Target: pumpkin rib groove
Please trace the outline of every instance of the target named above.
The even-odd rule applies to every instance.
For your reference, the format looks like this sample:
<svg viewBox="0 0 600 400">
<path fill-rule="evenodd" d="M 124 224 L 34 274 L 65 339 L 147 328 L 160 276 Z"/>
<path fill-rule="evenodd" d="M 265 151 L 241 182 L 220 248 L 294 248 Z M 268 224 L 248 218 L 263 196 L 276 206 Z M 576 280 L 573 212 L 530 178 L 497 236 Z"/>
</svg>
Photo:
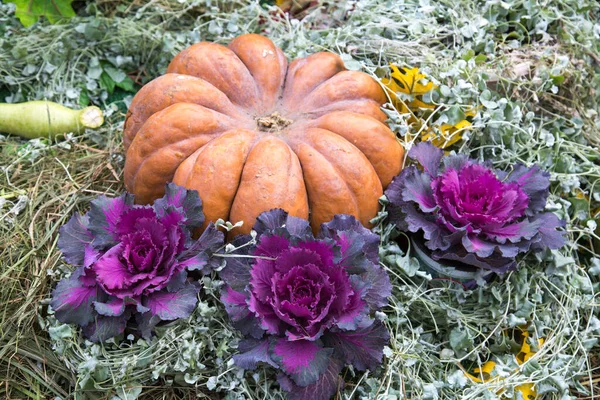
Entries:
<svg viewBox="0 0 600 400">
<path fill-rule="evenodd" d="M 199 77 L 188 75 L 173 73 L 169 73 L 155 79 L 140 89 L 128 111 L 125 122 L 124 135 L 124 142 L 126 151 L 139 131 L 147 120 L 153 115 L 175 104 L 182 103 L 195 104 L 216 112 L 235 120 L 240 120 L 241 115 L 249 117 L 246 111 L 240 109 L 237 105 L 233 104 L 226 94 L 209 82 Z M 213 108 L 206 103 L 193 102 L 189 101 L 178 101 L 177 97 L 186 94 L 193 88 L 200 90 L 204 84 L 209 91 L 208 95 L 205 93 L 197 98 L 201 101 L 214 97 Z M 168 90 L 165 94 L 170 100 L 168 105 L 162 108 L 155 109 L 149 113 L 145 112 L 148 108 L 147 104 L 153 102 L 157 92 L 161 90 Z M 225 112 L 230 107 L 232 108 L 230 113 Z M 184 85 L 179 81 L 186 81 Z M 168 89 L 161 87 L 166 85 Z M 178 82 L 182 86 L 177 86 Z M 226 104 L 217 104 L 221 102 Z M 163 106 L 160 103 L 158 107 Z M 151 97 L 148 101 L 147 97 Z"/>
<path fill-rule="evenodd" d="M 327 130 L 340 136 L 356 146 L 367 158 L 374 168 L 381 182 L 383 188 L 385 189 L 394 177 L 401 171 L 404 152 L 402 146 L 396 146 L 398 138 L 385 124 L 370 116 L 349 111 L 336 111 L 320 117 L 308 126 Z M 371 132 L 379 133 L 371 138 Z"/>
<path fill-rule="evenodd" d="M 248 71 L 248 72 L 252 78 L 252 82 L 253 82 L 257 93 L 259 93 L 262 98 L 262 94 L 263 95 L 261 90 L 254 75 L 253 75 L 251 71 L 248 67 L 236 54 L 236 56 L 240 61 L 246 68 Z"/>
<path fill-rule="evenodd" d="M 374 110 L 380 110 L 379 104 L 369 99 L 360 99 L 358 100 L 347 100 L 334 103 L 334 105 L 329 105 L 308 111 L 302 112 L 302 116 L 314 120 L 322 117 L 327 114 L 344 111 L 350 111 L 355 113 L 372 117 L 380 122 L 384 122 L 387 118 L 383 112 L 376 114 L 382 118 L 378 118 L 370 113 L 362 112 L 360 111 L 366 111 L 361 106 L 370 106 Z"/>
<path fill-rule="evenodd" d="M 196 77 L 206 80 L 221 91 L 236 105 L 247 108 L 252 108 L 257 94 L 256 85 L 252 85 L 255 90 L 249 93 L 242 89 L 249 89 L 250 86 L 242 84 L 250 78 L 253 80 L 251 73 L 246 66 L 233 51 L 226 46 L 209 42 L 200 42 L 189 47 L 176 55 L 167 68 L 167 73 L 173 72 Z M 233 79 L 237 76 L 245 79 Z M 224 75 L 225 71 L 229 72 L 228 76 Z"/>
<path fill-rule="evenodd" d="M 254 144 L 245 161 L 240 183 L 230 211 L 229 220 L 235 223 L 241 220 L 246 221 L 254 219 L 261 213 L 256 211 L 267 204 L 270 208 L 285 208 L 291 215 L 303 218 L 308 218 L 308 203 L 306 186 L 303 179 L 301 164 L 296 155 L 286 142 L 275 136 L 269 136 L 259 135 L 259 139 Z M 239 233 L 241 229 L 234 229 L 233 233 Z M 282 185 L 282 181 L 287 181 L 287 185 Z"/>
<path fill-rule="evenodd" d="M 358 199 L 356 195 L 345 180 L 337 167 L 323 154 L 310 143 L 303 139 L 299 139 L 303 144 L 311 148 L 315 152 L 319 154 L 323 160 L 327 161 L 330 166 L 337 176 L 344 184 L 348 193 L 352 196 L 353 203 L 356 209 L 359 209 L 358 204 Z"/>
<path fill-rule="evenodd" d="M 313 143 L 314 137 L 323 137 L 323 135 L 329 135 L 341 143 L 345 143 L 348 146 L 351 153 L 348 157 L 357 157 L 362 160 L 369 172 L 376 182 L 378 192 L 381 192 L 377 199 L 383 194 L 383 190 L 381 182 L 374 167 L 365 155 L 351 142 L 342 136 L 323 128 L 309 128 L 312 134 L 306 134 L 299 138 L 303 143 L 310 147 L 316 152 L 320 154 L 331 166 L 336 172 L 339 178 L 343 181 L 352 197 L 356 206 L 359 211 L 358 219 L 363 221 L 365 217 L 362 212 L 364 204 L 360 192 L 364 189 L 368 189 L 364 185 L 356 188 L 348 182 L 354 178 L 348 176 L 340 169 L 340 157 L 335 157 L 323 152 L 316 143 Z M 317 134 L 312 132 L 317 131 L 322 131 Z M 339 148 L 345 154 L 346 150 Z"/>
<path fill-rule="evenodd" d="M 205 143 L 196 148 L 193 152 L 186 157 L 183 158 L 183 162 L 197 151 L 202 149 L 208 145 L 214 140 L 219 138 L 224 135 L 237 130 L 242 130 L 237 128 L 231 128 L 233 129 L 228 129 L 222 132 L 215 132 L 210 135 L 214 137 L 212 137 Z M 131 179 L 133 182 L 130 186 L 134 189 L 131 191 L 136 192 L 135 187 L 136 180 L 138 176 L 141 169 L 141 165 Z M 164 184 L 171 181 L 176 173 L 177 169 L 181 164 L 181 162 L 170 175 L 169 173 L 169 177 L 160 188 L 164 188 Z M 178 144 L 182 142 L 197 140 L 199 139 L 200 135 L 199 135 L 186 139 L 186 140 L 173 143 L 172 145 Z M 152 157 L 147 157 L 142 164 L 146 165 L 144 164 Z M 257 142 L 256 138 L 251 145 L 252 146 Z"/>
<path fill-rule="evenodd" d="M 206 218 L 203 228 L 210 222 L 220 218 L 228 221 L 231 208 L 240 184 L 243 170 L 250 152 L 259 137 L 258 132 L 244 129 L 235 129 L 221 135 L 197 150 L 179 165 L 173 177 L 173 182 L 191 189 L 196 190 L 204 195 L 203 207 Z"/>
<path fill-rule="evenodd" d="M 229 205 L 229 210 L 227 218 L 229 222 L 231 219 L 231 211 L 240 188 L 242 181 L 244 170 L 249 157 L 256 144 L 260 141 L 261 137 L 259 133 L 254 139 L 250 145 L 248 150 L 246 153 L 242 163 L 241 173 L 237 182 L 233 197 Z"/>
<path fill-rule="evenodd" d="M 251 72 L 242 60 L 232 51 L 232 52 L 244 67 L 252 79 L 253 85 L 257 93 L 260 93 L 257 83 L 254 77 Z M 217 71 L 219 75 L 220 76 L 226 80 L 226 78 L 218 66 L 215 66 L 214 61 L 210 60 L 211 65 L 215 71 Z M 235 104 L 237 102 L 230 98 L 231 102 Z M 237 104 L 235 105 L 242 106 L 241 104 Z M 227 49 L 230 50 L 231 52 L 231 49 Z"/>
<path fill-rule="evenodd" d="M 134 177 L 137 173 L 137 172 L 144 164 L 149 158 L 153 156 L 160 151 L 163 151 L 171 147 L 179 144 L 183 142 L 187 142 L 196 138 L 200 136 L 209 135 L 215 135 L 222 134 L 229 130 L 234 129 L 229 125 L 222 124 L 226 126 L 218 126 L 219 129 L 208 132 L 202 132 L 191 135 L 182 140 L 172 142 L 163 147 L 158 148 L 154 148 L 150 153 L 146 154 L 143 162 L 138 165 L 138 167 L 133 173 Z M 162 114 L 156 116 L 157 114 L 162 113 L 167 113 L 171 111 L 170 108 L 174 106 L 182 107 L 180 105 L 192 105 L 199 108 L 195 111 L 198 111 L 202 109 L 217 114 L 224 115 L 217 112 L 208 108 L 191 103 L 175 103 L 174 105 L 170 106 L 163 110 L 159 112 L 152 115 L 144 124 L 140 130 L 140 132 L 152 117 L 157 116 L 154 118 L 161 118 Z M 154 119 L 151 120 L 154 122 Z"/>
<path fill-rule="evenodd" d="M 338 168 L 324 155 L 313 146 L 305 142 L 303 142 L 312 148 L 316 152 L 320 154 L 324 160 L 326 160 L 331 167 L 335 172 L 338 177 L 344 184 L 348 193 L 352 196 L 352 201 L 356 209 L 359 210 L 360 215 L 360 209 L 358 205 L 358 199 L 355 192 L 351 188 L 346 180 L 342 175 Z M 361 219 L 359 214 L 357 219 Z"/>
<path fill-rule="evenodd" d="M 275 102 L 278 104 L 283 105 L 284 101 L 285 93 L 288 83 L 288 74 L 290 67 L 291 64 L 288 60 L 288 66 L 287 64 L 286 69 L 282 82 L 281 90 L 280 90 Z"/>
<path fill-rule="evenodd" d="M 177 179 L 177 176 L 181 168 L 189 161 L 190 164 L 195 165 L 199 156 L 204 150 L 210 142 L 200 147 L 187 157 L 177 168 L 173 177 L 173 182 L 181 186 L 186 186 L 191 176 L 194 169 L 190 169 L 185 176 L 180 179 Z"/>
<path fill-rule="evenodd" d="M 140 173 L 145 171 L 144 166 L 148 165 L 155 166 L 152 164 L 148 164 L 147 161 L 157 161 L 153 157 L 149 157 L 144 159 L 143 163 L 139 167 L 130 179 L 130 184 L 125 186 L 131 186 L 131 190 L 136 194 L 143 190 L 140 185 L 144 186 L 148 186 L 146 181 L 142 181 L 140 184 Z M 174 166 L 172 173 L 166 174 L 168 179 L 165 179 L 162 188 L 164 191 L 164 186 L 167 182 L 171 181 L 174 174 L 176 170 L 177 166 Z M 185 141 L 201 141 L 196 136 L 195 138 L 191 138 Z M 195 146 L 193 148 L 201 148 L 205 146 L 212 138 L 209 141 L 201 145 Z M 160 158 L 161 154 L 155 153 L 154 157 Z M 185 160 L 189 155 L 181 157 L 181 161 Z M 157 176 L 154 173 L 153 176 Z M 143 197 L 142 195 L 137 197 Z M 164 163 L 161 164 L 164 166 Z"/>
<path fill-rule="evenodd" d="M 264 113 L 275 106 L 275 102 L 283 87 L 288 65 L 287 59 L 281 50 L 274 45 L 272 41 L 262 36 L 254 34 L 249 34 L 234 39 L 227 47 L 236 54 L 236 55 L 246 67 L 254 81 L 256 89 L 263 104 L 263 108 L 259 113 Z M 252 66 L 253 61 L 263 65 Z M 270 77 L 274 77 L 274 81 L 268 82 Z M 255 54 L 260 51 L 263 54 Z M 271 92 L 274 88 L 276 92 Z"/>
<path fill-rule="evenodd" d="M 244 67 L 252 79 L 253 85 L 257 94 L 262 94 L 257 82 L 252 72 L 244 62 L 234 51 L 229 48 L 225 46 L 222 47 L 226 47 L 229 51 L 231 51 Z M 218 72 L 221 77 L 226 78 L 218 67 L 215 66 L 213 60 L 211 60 L 211 64 L 216 71 Z"/>
<path fill-rule="evenodd" d="M 186 139 L 173 143 L 168 146 L 162 148 L 163 152 L 167 149 L 169 150 L 173 147 L 185 144 L 199 140 L 201 135 L 197 135 Z M 152 155 L 147 156 L 142 163 L 140 163 L 134 175 L 133 180 L 141 168 L 142 169 L 152 157 L 159 153 L 155 151 L 150 154 Z M 217 135 L 223 134 L 233 129 L 229 129 L 225 130 L 211 133 L 210 136 L 213 136 L 203 145 L 195 149 L 196 150 L 208 144 L 213 140 L 218 137 Z"/>
<path fill-rule="evenodd" d="M 306 97 L 302 105 L 302 110 L 313 109 L 318 109 L 329 105 L 347 101 L 349 98 L 353 100 L 371 100 L 381 105 L 386 96 L 380 86 L 369 76 L 361 72 L 344 70 L 336 74 L 321 84 Z"/>
<path fill-rule="evenodd" d="M 286 74 L 286 81 L 282 91 L 283 97 L 283 103 L 286 107 L 289 99 L 296 99 L 297 95 L 303 100 L 318 87 L 339 73 L 346 70 L 340 57 L 333 53 L 324 52 L 310 55 L 301 59 L 297 59 L 289 64 Z M 308 92 L 303 92 L 297 93 L 296 91 L 300 90 L 302 85 L 299 88 L 297 82 L 299 79 L 301 83 L 308 84 L 306 76 L 301 76 L 295 79 L 297 74 L 310 63 L 317 63 L 318 61 L 327 63 L 319 69 L 319 73 L 326 72 L 328 68 L 336 72 L 330 75 L 329 74 L 317 78 L 322 80 L 318 83 L 310 88 Z M 310 74 L 310 78 L 315 79 L 315 74 Z M 291 81 L 287 79 L 292 77 Z"/>
<path fill-rule="evenodd" d="M 249 150 L 248 150 L 243 162 L 242 167 L 242 171 L 244 166 L 248 156 L 252 150 L 252 149 L 256 143 L 260 140 L 261 137 L 258 133 L 254 138 L 249 145 Z M 243 129 L 238 129 L 234 128 L 224 132 L 219 136 L 216 137 L 210 141 L 200 148 L 199 148 L 195 151 L 198 151 L 204 148 L 210 144 L 215 140 L 216 140 L 225 135 L 231 132 L 234 132 Z M 250 131 L 256 133 L 258 132 L 250 130 L 244 130 L 246 131 Z M 239 181 L 237 186 L 239 187 Z"/>
<path fill-rule="evenodd" d="M 329 81 L 329 80 L 333 78 L 337 75 L 341 73 L 346 71 L 345 69 L 335 73 L 335 74 L 328 78 L 324 80 L 314 87 L 308 92 L 304 95 L 305 100 L 307 98 L 313 93 Z"/>
<path fill-rule="evenodd" d="M 306 184 L 306 189 L 311 215 L 310 222 L 314 233 L 318 232 L 321 224 L 331 219 L 335 214 L 344 213 L 354 215 L 358 215 L 358 207 L 355 196 L 348 186 L 344 179 L 339 176 L 339 172 L 325 159 L 325 157 L 312 146 L 301 140 L 300 139 L 294 149 L 294 150 L 302 167 L 302 171 Z M 305 152 L 305 147 L 311 150 L 316 154 L 330 166 L 330 170 L 338 179 L 336 180 L 344 185 L 347 195 L 348 193 L 353 201 L 349 202 L 347 198 L 345 203 L 341 204 L 346 210 L 337 208 L 335 213 L 328 213 L 332 214 L 322 221 L 314 220 L 316 219 L 315 214 L 322 214 L 322 208 L 329 202 L 319 202 L 324 206 L 320 207 L 316 205 L 310 206 L 314 200 L 315 190 L 321 194 L 325 192 L 319 188 L 315 188 L 311 181 L 311 179 L 308 175 L 312 173 L 310 168 L 307 165 L 312 155 L 308 157 L 308 160 L 299 154 Z M 348 206 L 350 203 L 352 211 L 348 211 Z M 330 193 L 329 198 L 334 197 L 334 193 Z"/>
</svg>

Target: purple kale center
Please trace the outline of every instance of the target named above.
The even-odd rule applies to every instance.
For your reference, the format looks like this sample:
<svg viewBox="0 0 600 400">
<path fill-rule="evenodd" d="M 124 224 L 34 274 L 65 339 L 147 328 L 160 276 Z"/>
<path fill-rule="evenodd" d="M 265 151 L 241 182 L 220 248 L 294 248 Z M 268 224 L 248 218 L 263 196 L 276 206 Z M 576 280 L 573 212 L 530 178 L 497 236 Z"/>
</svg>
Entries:
<svg viewBox="0 0 600 400">
<path fill-rule="evenodd" d="M 135 232 L 122 238 L 125 248 L 123 254 L 123 258 L 127 265 L 127 268 L 130 273 L 145 272 L 152 270 L 154 266 L 160 264 L 160 257 L 162 254 L 162 249 L 168 242 L 166 241 L 162 243 L 155 244 L 148 232 Z"/>
<path fill-rule="evenodd" d="M 284 238 L 274 236 L 258 244 L 255 254 L 264 254 L 269 251 L 273 251 L 272 245 L 276 243 L 285 246 L 277 250 L 279 254 L 275 260 L 259 260 L 253 265 L 252 272 L 250 302 L 257 317 L 274 333 L 285 334 L 290 338 L 315 340 L 322 335 L 324 331 L 343 318 L 349 309 L 355 311 L 365 308 L 365 304 L 354 291 L 346 268 L 334 262 L 334 244 L 315 240 L 302 241 L 290 246 Z"/>
<path fill-rule="evenodd" d="M 261 302 L 261 306 L 256 308 L 256 313 L 259 318 L 264 318 L 274 314 L 279 320 L 276 324 L 278 333 L 286 332 L 288 336 L 298 338 L 315 339 L 334 323 L 337 317 L 345 311 L 339 307 L 333 309 L 331 305 L 348 304 L 350 296 L 354 294 L 349 281 L 347 272 L 341 266 L 333 264 L 333 250 L 325 242 L 302 242 L 284 252 L 272 263 L 259 262 L 255 264 L 254 268 L 274 268 L 275 272 L 266 285 L 262 280 L 262 274 L 256 274 L 254 279 L 250 281 L 252 289 L 251 294 L 251 303 Z M 302 247 L 308 245 L 314 248 L 320 246 L 320 252 L 328 255 L 322 258 L 319 253 Z"/>
<path fill-rule="evenodd" d="M 431 185 L 434 198 L 441 215 L 438 221 L 443 224 L 452 232 L 463 229 L 471 231 L 484 231 L 487 224 L 503 224 L 512 222 L 523 216 L 529 202 L 529 198 L 516 183 L 501 182 L 491 170 L 480 165 L 475 164 L 467 166 L 461 170 L 449 169 L 433 180 Z"/>
</svg>

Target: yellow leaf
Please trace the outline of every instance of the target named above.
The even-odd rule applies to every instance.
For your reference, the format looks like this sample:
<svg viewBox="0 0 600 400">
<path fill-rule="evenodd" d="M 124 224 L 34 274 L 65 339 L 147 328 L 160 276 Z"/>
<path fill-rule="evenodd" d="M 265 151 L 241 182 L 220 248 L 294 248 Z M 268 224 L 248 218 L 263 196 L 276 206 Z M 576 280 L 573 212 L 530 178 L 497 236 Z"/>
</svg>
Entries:
<svg viewBox="0 0 600 400">
<path fill-rule="evenodd" d="M 430 141 L 438 148 L 444 149 L 458 142 L 462 137 L 462 131 L 471 129 L 472 124 L 466 120 L 462 120 L 455 125 L 443 124 L 438 127 L 439 134 L 437 134 L 431 130 L 427 131 L 422 138 L 425 141 Z"/>
<path fill-rule="evenodd" d="M 482 366 L 473 370 L 477 376 L 470 374 L 465 372 L 465 375 L 473 381 L 477 383 L 483 383 L 491 381 L 502 380 L 497 376 L 492 376 L 492 373 L 496 365 L 496 363 L 492 361 L 488 361 Z M 532 383 L 526 383 L 521 385 L 516 386 L 515 389 L 520 392 L 525 400 L 532 400 L 537 399 L 537 394 Z M 502 390 L 497 393 L 501 394 Z"/>
<path fill-rule="evenodd" d="M 589 201 L 589 196 L 588 196 L 580 189 L 579 188 L 575 196 L 578 199 L 583 199 Z"/>
<path fill-rule="evenodd" d="M 529 334 L 527 331 L 523 331 L 522 334 L 523 338 L 523 342 L 520 351 L 516 356 L 517 361 L 520 366 L 522 364 L 531 358 L 536 352 L 531 351 L 531 347 L 527 341 Z M 542 346 L 544 342 L 543 338 L 538 339 L 538 347 Z"/>
<path fill-rule="evenodd" d="M 398 86 L 400 89 L 397 91 L 411 95 L 422 95 L 427 93 L 436 88 L 433 82 L 429 82 L 424 85 L 420 82 L 428 77 L 420 72 L 418 68 L 399 68 L 391 63 L 390 68 L 392 69 L 391 78 Z"/>
<path fill-rule="evenodd" d="M 497 364 L 493 361 L 488 361 L 482 366 L 474 369 L 475 374 L 476 373 L 484 375 L 484 379 L 489 379 L 491 376 L 491 374 Z"/>
<path fill-rule="evenodd" d="M 473 107 L 466 111 L 465 110 L 465 115 L 469 117 L 474 117 L 477 113 L 477 107 Z"/>
<path fill-rule="evenodd" d="M 409 112 L 406 104 L 402 100 L 398 98 L 396 93 L 401 92 L 400 86 L 390 78 L 383 78 L 381 81 L 383 85 L 390 89 L 390 93 L 389 94 L 393 104 L 397 111 L 401 114 L 405 114 Z"/>
<path fill-rule="evenodd" d="M 533 383 L 524 383 L 526 384 L 519 385 L 515 387 L 515 390 L 519 391 L 522 395 L 524 400 L 533 400 L 537 398 L 537 394 L 534 388 L 534 387 Z"/>
<path fill-rule="evenodd" d="M 475 382 L 480 383 L 486 382 L 493 378 L 491 374 L 495 367 L 496 363 L 492 361 L 488 361 L 483 365 L 473 370 L 477 376 L 472 375 L 466 372 L 465 375 Z"/>
<path fill-rule="evenodd" d="M 381 79 L 383 85 L 390 89 L 390 96 L 394 105 L 400 114 L 409 113 L 409 110 L 415 111 L 419 109 L 435 109 L 434 105 L 423 102 L 421 96 L 429 92 L 437 87 L 433 82 L 421 83 L 427 76 L 421 73 L 418 68 L 400 68 L 390 63 L 391 72 L 390 77 Z M 405 101 L 397 97 L 397 93 L 403 93 L 413 98 Z"/>
</svg>

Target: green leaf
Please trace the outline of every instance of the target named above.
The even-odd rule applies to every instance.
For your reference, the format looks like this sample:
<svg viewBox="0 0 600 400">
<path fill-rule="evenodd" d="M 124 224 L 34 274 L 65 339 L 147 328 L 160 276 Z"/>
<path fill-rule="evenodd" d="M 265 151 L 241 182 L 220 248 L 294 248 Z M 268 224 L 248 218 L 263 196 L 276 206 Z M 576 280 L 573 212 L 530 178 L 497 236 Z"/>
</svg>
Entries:
<svg viewBox="0 0 600 400">
<path fill-rule="evenodd" d="M 17 61 L 26 57 L 28 53 L 27 48 L 22 46 L 16 46 L 11 49 L 11 54 Z"/>
<path fill-rule="evenodd" d="M 492 100 L 493 96 L 491 92 L 488 90 L 484 90 L 481 94 L 479 98 L 480 102 L 488 109 L 494 109 L 498 107 L 498 103 Z"/>
<path fill-rule="evenodd" d="M 20 21 L 23 26 L 28 27 L 34 24 L 42 16 L 46 17 L 51 24 L 57 23 L 58 21 L 68 19 L 76 15 L 71 6 L 72 0 L 3 0 L 7 3 L 12 3 L 16 5 L 15 15 Z"/>
<path fill-rule="evenodd" d="M 113 93 L 116 84 L 114 80 L 105 72 L 102 72 L 102 73 L 100 77 L 100 86 L 105 89 L 106 89 L 108 93 Z"/>
<path fill-rule="evenodd" d="M 102 67 L 103 69 L 110 77 L 114 82 L 119 83 L 126 79 L 127 75 L 121 70 L 107 63 L 102 63 Z"/>
<path fill-rule="evenodd" d="M 487 61 L 488 59 L 488 57 L 484 54 L 480 54 L 475 57 L 475 61 L 476 65 L 481 65 Z"/>
<path fill-rule="evenodd" d="M 114 86 L 118 87 L 128 92 L 135 92 L 134 86 L 135 82 L 122 70 L 103 60 L 100 64 L 104 72 L 103 71 L 102 75 L 107 75 L 110 80 L 114 82 Z M 111 93 L 113 92 L 114 88 L 110 89 L 107 86 L 107 90 Z M 102 76 L 101 81 L 102 83 Z"/>
<path fill-rule="evenodd" d="M 85 38 L 90 41 L 99 41 L 104 37 L 105 33 L 103 33 L 101 21 L 99 20 L 93 20 L 85 24 L 84 33 Z"/>
<path fill-rule="evenodd" d="M 86 107 L 90 104 L 90 100 L 88 92 L 86 88 L 82 88 L 78 101 L 78 104 L 82 107 Z"/>
<path fill-rule="evenodd" d="M 551 76 L 552 80 L 554 85 L 559 86 L 564 82 L 565 78 L 563 75 Z"/>
<path fill-rule="evenodd" d="M 573 216 L 578 219 L 583 220 L 589 218 L 589 207 L 590 209 L 589 201 L 584 198 L 571 197 L 567 199 L 571 203 L 572 207 L 570 211 Z"/>
<path fill-rule="evenodd" d="M 462 58 L 463 60 L 468 61 L 474 57 L 475 55 L 475 54 L 474 50 L 470 49 L 462 56 Z"/>
<path fill-rule="evenodd" d="M 106 104 L 111 104 L 117 107 L 120 112 L 127 113 L 128 107 L 124 99 L 128 96 L 134 92 L 129 92 L 122 89 L 119 84 L 116 84 L 113 92 L 109 94 L 106 100 Z"/>
<path fill-rule="evenodd" d="M 135 92 L 134 87 L 134 82 L 130 77 L 126 77 L 126 78 L 119 82 L 116 82 L 116 86 L 128 92 Z"/>
</svg>

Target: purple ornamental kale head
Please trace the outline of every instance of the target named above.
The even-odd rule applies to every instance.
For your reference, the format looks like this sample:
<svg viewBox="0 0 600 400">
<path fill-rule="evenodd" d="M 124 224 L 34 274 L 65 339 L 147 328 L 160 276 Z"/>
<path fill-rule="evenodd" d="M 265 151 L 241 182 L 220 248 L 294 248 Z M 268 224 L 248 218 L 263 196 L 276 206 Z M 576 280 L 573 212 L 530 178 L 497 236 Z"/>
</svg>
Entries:
<svg viewBox="0 0 600 400">
<path fill-rule="evenodd" d="M 254 228 L 257 233 L 257 244 L 244 246 L 236 251 L 240 257 L 227 258 L 227 265 L 219 274 L 227 285 L 222 294 L 222 300 L 233 323 L 246 337 L 240 344 L 241 353 L 234 357 L 235 363 L 244 369 L 254 369 L 259 361 L 281 369 L 278 380 L 291 399 L 327 400 L 341 384 L 339 373 L 345 364 L 351 364 L 359 370 L 375 369 L 382 359 L 383 346 L 389 341 L 389 333 L 381 322 L 371 318 L 372 314 L 387 304 L 387 297 L 392 293 L 388 274 L 380 267 L 378 255 L 379 237 L 364 227 L 352 216 L 338 215 L 330 222 L 322 225 L 320 234 L 315 238 L 307 221 L 290 216 L 281 209 L 261 213 Z M 250 236 L 239 236 L 233 243 L 237 246 L 250 242 Z"/>
<path fill-rule="evenodd" d="M 69 278 L 61 281 L 53 292 L 51 305 L 58 320 L 65 323 L 73 323 L 82 326 L 84 334 L 92 341 L 101 341 L 122 333 L 131 317 L 135 317 L 137 329 L 142 336 L 149 337 L 155 325 L 160 322 L 188 317 L 194 309 L 197 302 L 198 285 L 187 280 L 187 273 L 192 270 L 211 271 L 214 261 L 209 257 L 224 244 L 224 236 L 211 223 L 198 240 L 192 240 L 192 231 L 204 223 L 201 201 L 196 191 L 189 191 L 174 184 L 168 184 L 164 198 L 156 200 L 153 206 L 134 205 L 132 195 L 126 193 L 119 197 L 111 199 L 103 196 L 91 201 L 91 209 L 84 217 L 77 213 L 60 230 L 58 245 L 67 262 L 78 267 Z"/>
<path fill-rule="evenodd" d="M 454 260 L 501 274 L 516 267 L 515 256 L 519 253 L 531 250 L 537 251 L 547 248 L 557 249 L 564 245 L 563 232 L 556 229 L 565 225 L 554 213 L 543 212 L 549 191 L 549 174 L 535 166 L 528 168 L 522 164 L 516 164 L 511 173 L 492 169 L 488 164 L 469 159 L 463 155 L 452 155 L 443 157 L 443 151 L 428 143 L 424 142 L 416 145 L 409 152 L 409 157 L 419 162 L 423 171 L 412 165 L 404 169 L 390 184 L 385 193 L 390 203 L 388 207 L 391 222 L 402 230 L 415 233 L 421 231 L 433 258 L 437 260 Z"/>
</svg>

